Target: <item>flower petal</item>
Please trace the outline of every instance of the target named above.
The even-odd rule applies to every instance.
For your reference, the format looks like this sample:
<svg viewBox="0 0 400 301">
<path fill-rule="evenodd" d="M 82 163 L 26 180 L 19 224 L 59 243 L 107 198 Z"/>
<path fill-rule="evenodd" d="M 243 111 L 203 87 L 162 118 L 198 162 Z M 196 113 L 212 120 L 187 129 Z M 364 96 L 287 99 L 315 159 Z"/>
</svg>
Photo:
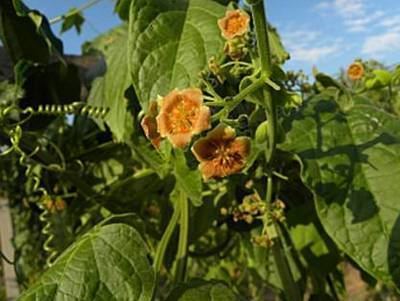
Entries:
<svg viewBox="0 0 400 301">
<path fill-rule="evenodd" d="M 172 143 L 174 147 L 179 148 L 183 148 L 188 144 L 190 143 L 192 137 L 192 133 L 180 133 L 176 134 L 172 134 L 168 136 L 169 141 Z"/>
<path fill-rule="evenodd" d="M 251 143 L 249 138 L 248 137 L 240 136 L 242 137 L 237 137 L 230 145 L 229 151 L 237 154 L 244 159 L 248 157 L 250 153 L 250 149 Z"/>
<path fill-rule="evenodd" d="M 168 117 L 168 115 L 165 111 L 161 111 L 157 117 L 156 118 L 158 132 L 159 132 L 161 137 L 167 137 L 170 131 L 171 127 Z"/>
<path fill-rule="evenodd" d="M 198 117 L 194 125 L 193 126 L 192 133 L 194 134 L 198 134 L 205 130 L 209 129 L 211 127 L 210 120 L 211 113 L 209 107 L 205 106 L 201 106 Z"/>
<path fill-rule="evenodd" d="M 216 173 L 217 170 L 212 161 L 204 161 L 206 162 L 201 162 L 199 165 L 199 169 L 201 173 L 204 180 L 206 181 L 211 178 L 217 177 L 221 177 L 220 175 Z"/>
<path fill-rule="evenodd" d="M 217 146 L 212 140 L 205 138 L 199 138 L 193 145 L 191 150 L 194 155 L 199 162 L 211 160 L 213 159 L 215 151 Z"/>
<path fill-rule="evenodd" d="M 224 124 L 220 124 L 212 130 L 207 134 L 206 138 L 214 140 L 230 140 L 235 138 L 236 134 L 235 130 L 231 127 Z"/>
<path fill-rule="evenodd" d="M 203 95 L 201 90 L 197 88 L 189 88 L 181 91 L 181 95 L 186 99 L 184 100 L 188 100 L 195 105 L 201 106 L 203 103 Z"/>
</svg>

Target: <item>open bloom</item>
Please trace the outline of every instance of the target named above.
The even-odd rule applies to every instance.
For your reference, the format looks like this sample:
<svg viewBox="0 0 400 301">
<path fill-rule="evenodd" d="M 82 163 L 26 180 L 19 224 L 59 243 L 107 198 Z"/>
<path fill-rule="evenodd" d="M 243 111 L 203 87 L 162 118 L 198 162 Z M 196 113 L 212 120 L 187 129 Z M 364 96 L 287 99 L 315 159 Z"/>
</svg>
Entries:
<svg viewBox="0 0 400 301">
<path fill-rule="evenodd" d="M 192 147 L 192 151 L 198 161 L 200 162 L 199 167 L 204 179 L 224 177 L 241 171 L 246 163 L 246 159 L 250 152 L 250 139 L 247 137 L 237 137 L 234 128 L 221 124 L 208 133 L 207 136 L 196 141 Z"/>
<path fill-rule="evenodd" d="M 362 78 L 364 74 L 364 68 L 362 64 L 358 62 L 355 62 L 350 65 L 347 70 L 347 74 L 350 79 L 354 81 Z"/>
<path fill-rule="evenodd" d="M 190 89 L 179 90 L 175 89 L 162 99 L 160 111 L 157 117 L 157 125 L 160 136 L 168 138 L 174 147 L 182 148 L 189 144 L 193 136 L 209 128 L 210 126 L 210 110 L 207 106 L 203 105 L 203 98 L 201 90 L 196 88 L 188 88 Z"/>
<path fill-rule="evenodd" d="M 145 115 L 141 122 L 142 127 L 146 137 L 150 140 L 152 144 L 155 148 L 159 148 L 161 140 L 161 137 L 158 131 L 157 126 L 156 116 L 158 112 L 157 103 L 156 101 L 152 101 L 150 104 L 149 108 L 149 112 Z"/>
<path fill-rule="evenodd" d="M 236 10 L 227 11 L 224 18 L 218 20 L 218 25 L 221 31 L 222 36 L 228 40 L 230 40 L 236 37 L 240 37 L 247 33 L 249 29 L 250 18 L 248 14 L 240 9 Z"/>
</svg>

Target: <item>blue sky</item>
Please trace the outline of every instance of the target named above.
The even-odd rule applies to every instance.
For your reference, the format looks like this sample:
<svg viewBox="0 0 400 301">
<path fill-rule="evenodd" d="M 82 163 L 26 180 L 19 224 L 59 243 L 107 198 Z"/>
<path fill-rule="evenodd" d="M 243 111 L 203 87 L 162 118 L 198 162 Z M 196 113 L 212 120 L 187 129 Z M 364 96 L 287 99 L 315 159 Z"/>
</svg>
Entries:
<svg viewBox="0 0 400 301">
<path fill-rule="evenodd" d="M 329 73 L 334 74 L 357 58 L 376 58 L 388 65 L 400 63 L 400 0 L 394 0 L 268 0 L 268 15 L 270 20 L 278 29 L 282 36 L 284 44 L 290 53 L 292 58 L 286 65 L 286 69 L 302 69 L 309 74 L 314 64 L 319 70 Z M 73 30 L 61 35 L 67 53 L 80 53 L 80 47 L 83 42 L 116 25 L 120 22 L 117 16 L 113 14 L 114 0 L 103 0 L 83 12 L 86 19 L 81 36 Z M 85 3 L 85 0 L 24 0 L 30 8 L 38 9 L 51 19 L 66 12 L 72 7 L 77 7 Z M 59 34 L 61 24 L 54 24 L 55 33 Z"/>
</svg>

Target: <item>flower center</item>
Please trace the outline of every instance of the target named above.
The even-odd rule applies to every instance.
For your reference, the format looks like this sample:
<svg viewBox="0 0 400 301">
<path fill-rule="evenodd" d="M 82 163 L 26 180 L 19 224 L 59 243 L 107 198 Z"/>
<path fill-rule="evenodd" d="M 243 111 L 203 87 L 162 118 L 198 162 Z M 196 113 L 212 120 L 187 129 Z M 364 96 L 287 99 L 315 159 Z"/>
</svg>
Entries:
<svg viewBox="0 0 400 301">
<path fill-rule="evenodd" d="M 180 95 L 178 95 L 179 99 L 178 103 L 171 111 L 169 115 L 171 126 L 171 134 L 182 133 L 187 133 L 191 131 L 196 120 L 199 112 L 199 108 L 195 106 L 191 101 L 186 100 Z"/>
<path fill-rule="evenodd" d="M 241 164 L 243 159 L 241 155 L 237 152 L 234 152 L 230 150 L 230 145 L 228 144 L 221 144 L 215 149 L 214 156 L 214 160 L 216 160 L 218 165 L 222 167 L 227 169 L 231 169 L 235 164 Z"/>
<path fill-rule="evenodd" d="M 238 15 L 239 16 L 234 16 L 230 18 L 227 20 L 226 29 L 227 32 L 232 35 L 236 33 L 242 29 L 246 24 L 245 23 L 245 19 Z"/>
</svg>

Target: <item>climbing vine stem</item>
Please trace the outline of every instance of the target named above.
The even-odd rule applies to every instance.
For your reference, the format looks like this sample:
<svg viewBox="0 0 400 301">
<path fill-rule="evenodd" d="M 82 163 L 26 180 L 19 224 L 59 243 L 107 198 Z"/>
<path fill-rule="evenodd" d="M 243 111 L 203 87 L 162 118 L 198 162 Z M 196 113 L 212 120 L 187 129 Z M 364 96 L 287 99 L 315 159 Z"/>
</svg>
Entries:
<svg viewBox="0 0 400 301">
<path fill-rule="evenodd" d="M 250 4 L 256 33 L 257 44 L 261 67 L 261 77 L 268 79 L 272 76 L 272 69 L 271 54 L 268 36 L 268 25 L 266 15 L 265 0 L 248 0 L 248 4 Z M 273 199 L 273 173 L 272 164 L 276 147 L 277 115 L 276 105 L 271 94 L 271 89 L 268 85 L 263 88 L 263 95 L 268 123 L 268 147 L 265 152 L 267 173 L 267 185 L 266 200 L 267 204 L 271 203 Z M 280 234 L 273 240 L 272 251 L 276 266 L 278 270 L 284 290 L 285 295 L 287 300 L 296 301 L 301 301 L 301 295 L 292 275 L 288 261 L 283 250 Z M 278 229 L 278 224 L 274 226 Z"/>
<path fill-rule="evenodd" d="M 180 194 L 178 207 L 179 205 L 181 213 L 180 215 L 179 238 L 179 240 L 176 260 L 175 281 L 176 283 L 180 282 L 184 282 L 186 278 L 187 256 L 188 246 L 189 224 L 189 203 L 186 194 L 181 190 Z"/>
<path fill-rule="evenodd" d="M 180 206 L 178 205 L 176 206 L 175 206 L 173 214 L 165 231 L 157 248 L 157 249 L 154 261 L 154 268 L 156 272 L 160 272 L 164 259 L 166 250 L 172 235 L 178 222 L 180 215 Z"/>
</svg>

